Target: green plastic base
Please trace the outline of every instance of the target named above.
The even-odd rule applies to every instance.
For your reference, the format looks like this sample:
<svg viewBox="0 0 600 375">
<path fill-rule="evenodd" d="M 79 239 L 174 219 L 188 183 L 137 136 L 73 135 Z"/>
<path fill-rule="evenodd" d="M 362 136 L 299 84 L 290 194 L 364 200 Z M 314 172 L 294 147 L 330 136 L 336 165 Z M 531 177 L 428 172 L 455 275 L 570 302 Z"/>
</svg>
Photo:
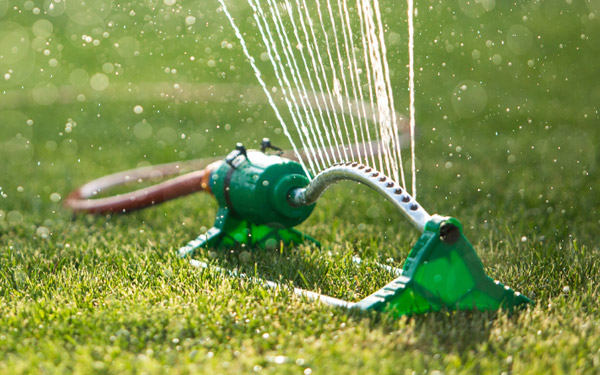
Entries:
<svg viewBox="0 0 600 375">
<path fill-rule="evenodd" d="M 179 255 L 183 257 L 192 255 L 196 249 L 203 247 L 218 248 L 258 248 L 262 249 L 269 248 L 276 248 L 282 243 L 287 246 L 294 244 L 298 245 L 306 241 L 310 241 L 315 243 L 320 246 L 319 242 L 308 236 L 293 228 L 284 228 L 280 229 L 264 225 L 256 225 L 246 220 L 242 220 L 230 215 L 227 208 L 220 208 L 217 214 L 214 226 L 205 234 L 199 236 L 185 246 L 179 249 Z"/>
<path fill-rule="evenodd" d="M 501 308 L 510 310 L 517 306 L 531 304 L 530 299 L 486 275 L 482 264 L 473 247 L 463 234 L 460 222 L 453 218 L 446 218 L 435 215 L 426 225 L 424 232 L 411 251 L 403 268 L 403 274 L 375 293 L 354 305 L 356 308 L 388 312 L 396 316 L 416 314 L 444 309 L 455 310 L 495 310 Z"/>
</svg>

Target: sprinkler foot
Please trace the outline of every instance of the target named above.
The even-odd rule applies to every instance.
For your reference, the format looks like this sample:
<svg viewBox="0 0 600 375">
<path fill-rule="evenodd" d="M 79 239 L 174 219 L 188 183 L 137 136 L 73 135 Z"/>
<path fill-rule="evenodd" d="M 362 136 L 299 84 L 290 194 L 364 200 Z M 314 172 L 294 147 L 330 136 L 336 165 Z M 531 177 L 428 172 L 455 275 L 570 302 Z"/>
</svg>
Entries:
<svg viewBox="0 0 600 375">
<path fill-rule="evenodd" d="M 191 256 L 199 248 L 205 247 L 216 248 L 242 248 L 240 247 L 265 249 L 272 248 L 277 248 L 282 243 L 287 246 L 294 244 L 297 245 L 306 241 L 310 241 L 315 243 L 320 247 L 320 243 L 314 239 L 293 228 L 279 228 L 271 226 L 254 224 L 247 220 L 239 219 L 229 214 L 228 208 L 219 208 L 214 226 L 205 234 L 200 235 L 186 245 L 179 249 L 178 253 L 182 257 Z"/>
<path fill-rule="evenodd" d="M 417 314 L 444 309 L 453 310 L 469 310 L 476 309 L 481 311 L 502 309 L 511 310 L 531 304 L 530 299 L 486 275 L 482 264 L 474 249 L 462 232 L 462 226 L 458 220 L 434 215 L 426 225 L 423 233 L 411 251 L 403 268 L 402 275 L 391 282 L 381 289 L 354 305 L 355 308 L 387 312 L 396 316 Z"/>
</svg>

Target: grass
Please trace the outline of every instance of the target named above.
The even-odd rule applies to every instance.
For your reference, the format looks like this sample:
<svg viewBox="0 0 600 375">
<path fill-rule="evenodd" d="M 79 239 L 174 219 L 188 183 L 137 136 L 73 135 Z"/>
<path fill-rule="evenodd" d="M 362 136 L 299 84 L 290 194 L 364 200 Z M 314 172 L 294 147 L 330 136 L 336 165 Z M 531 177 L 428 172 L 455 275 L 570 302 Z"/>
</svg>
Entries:
<svg viewBox="0 0 600 375">
<path fill-rule="evenodd" d="M 139 165 L 226 154 L 238 139 L 250 145 L 269 135 L 276 144 L 286 144 L 270 109 L 258 98 L 222 94 L 234 85 L 253 85 L 255 81 L 216 2 L 178 2 L 173 8 L 156 1 L 109 2 L 103 17 L 80 25 L 69 11 L 46 14 L 42 3 L 0 1 L 0 56 L 17 42 L 7 36 L 10 29 L 30 40 L 20 61 L 0 60 L 0 71 L 12 77 L 0 82 L 0 333 L 0 374 L 253 373 L 534 374 L 588 374 L 600 369 L 600 249 L 597 242 L 600 219 L 598 164 L 600 83 L 595 79 L 600 61 L 600 11 L 597 1 L 500 3 L 485 13 L 477 3 L 417 1 L 417 77 L 419 200 L 428 210 L 460 218 L 489 275 L 535 299 L 535 306 L 511 316 L 503 312 L 444 312 L 393 320 L 386 316 L 345 311 L 298 299 L 287 290 L 273 291 L 211 271 L 200 272 L 176 257 L 173 251 L 211 224 L 217 207 L 211 196 L 197 195 L 124 216 L 72 218 L 57 199 L 90 178 Z M 309 245 L 274 251 L 223 252 L 205 251 L 200 255 L 219 265 L 355 301 L 380 288 L 392 276 L 372 266 L 374 260 L 400 266 L 418 235 L 387 203 L 365 188 L 346 182 L 325 195 L 310 218 L 298 228 L 323 242 L 321 250 Z M 407 100 L 403 8 L 383 1 L 396 97 L 401 111 Z M 160 96 L 164 84 L 214 84 L 215 100 Z M 461 105 L 454 94 L 466 81 L 469 87 L 482 87 L 488 101 L 473 114 L 478 97 Z M 92 89 L 88 79 L 101 71 L 111 84 L 103 92 Z M 52 21 L 52 35 L 44 37 L 47 24 L 33 24 L 42 18 Z M 55 97 L 56 93 L 66 86 L 75 87 L 75 94 Z M 360 268 L 351 264 L 352 254 L 368 260 Z M 81 40 L 83 34 L 102 41 L 98 47 Z M 183 23 L 188 13 L 197 17 L 194 26 Z M 145 109 L 139 116 L 132 109 L 138 104 Z M 233 11 L 244 21 L 242 8 Z M 33 15 L 36 3 L 42 14 Z"/>
</svg>

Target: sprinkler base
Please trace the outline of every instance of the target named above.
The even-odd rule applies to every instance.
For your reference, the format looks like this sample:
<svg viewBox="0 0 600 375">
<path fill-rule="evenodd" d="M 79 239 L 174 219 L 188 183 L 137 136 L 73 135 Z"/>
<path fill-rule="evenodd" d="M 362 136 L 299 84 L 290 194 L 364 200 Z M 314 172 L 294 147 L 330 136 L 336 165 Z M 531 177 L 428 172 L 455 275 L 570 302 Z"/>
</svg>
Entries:
<svg viewBox="0 0 600 375">
<path fill-rule="evenodd" d="M 434 215 L 426 225 L 423 233 L 409 254 L 400 276 L 376 292 L 352 306 L 364 310 L 372 310 L 386 312 L 395 316 L 410 315 L 445 309 L 452 310 L 469 310 L 476 309 L 481 311 L 502 309 L 509 310 L 532 303 L 530 299 L 486 275 L 482 264 L 474 249 L 462 232 L 462 226 L 458 220 Z"/>
<path fill-rule="evenodd" d="M 288 246 L 293 244 L 298 245 L 306 241 L 310 241 L 315 243 L 320 247 L 320 243 L 314 239 L 293 228 L 278 228 L 266 225 L 257 225 L 247 220 L 239 219 L 229 213 L 229 208 L 222 207 L 218 210 L 214 225 L 206 234 L 202 234 L 178 250 L 180 257 L 190 256 L 199 248 L 205 247 L 214 248 L 258 248 L 262 249 L 269 248 L 276 248 L 282 244 Z"/>
</svg>

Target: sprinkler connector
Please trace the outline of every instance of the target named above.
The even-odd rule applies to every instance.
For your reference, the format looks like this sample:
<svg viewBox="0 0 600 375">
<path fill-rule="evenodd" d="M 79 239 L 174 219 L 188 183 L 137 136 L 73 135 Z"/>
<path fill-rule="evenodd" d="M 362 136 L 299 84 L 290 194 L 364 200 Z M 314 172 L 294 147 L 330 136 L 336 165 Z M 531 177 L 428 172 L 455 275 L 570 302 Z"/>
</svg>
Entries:
<svg viewBox="0 0 600 375">
<path fill-rule="evenodd" d="M 209 186 L 219 205 L 214 225 L 207 233 L 201 235 L 179 250 L 180 256 L 188 256 L 200 247 L 246 247 L 273 248 L 281 244 L 299 244 L 307 240 L 316 241 L 293 228 L 304 221 L 313 211 L 315 204 L 300 206 L 294 206 L 288 202 L 289 193 L 296 189 L 306 187 L 310 181 L 300 163 L 275 155 L 270 155 L 264 152 L 268 149 L 279 150 L 267 140 L 263 140 L 263 151 L 248 150 L 239 142 L 236 147 L 215 170 L 211 172 Z"/>
</svg>

